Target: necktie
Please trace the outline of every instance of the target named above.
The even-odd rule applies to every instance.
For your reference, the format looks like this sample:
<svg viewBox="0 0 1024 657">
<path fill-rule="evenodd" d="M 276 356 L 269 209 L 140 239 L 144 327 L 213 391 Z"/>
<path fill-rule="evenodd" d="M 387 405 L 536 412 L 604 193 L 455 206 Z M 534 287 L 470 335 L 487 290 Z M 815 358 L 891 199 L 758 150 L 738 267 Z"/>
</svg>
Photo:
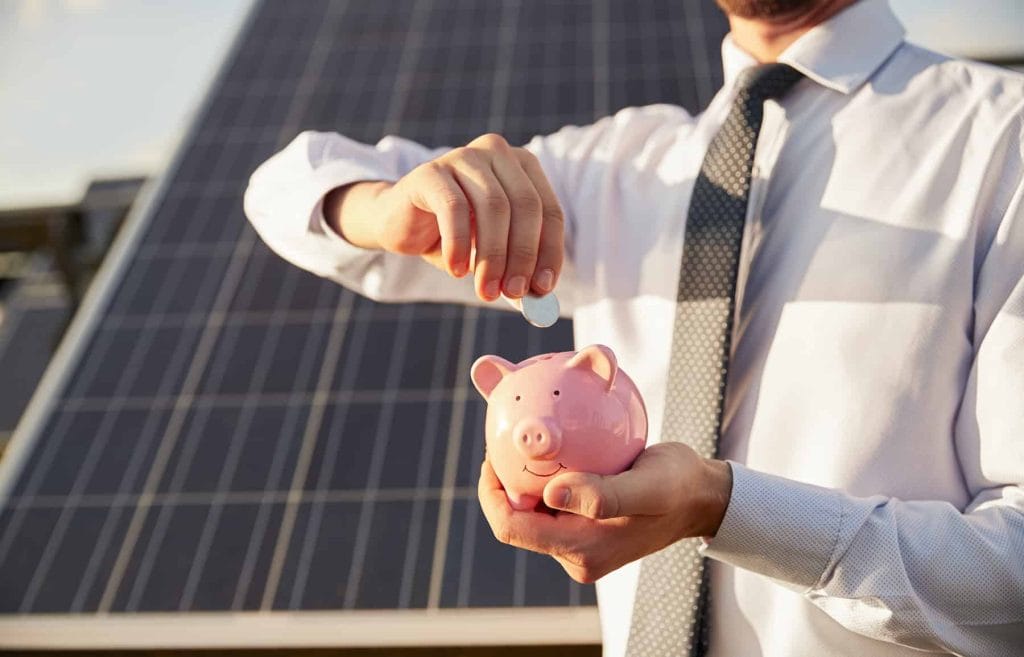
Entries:
<svg viewBox="0 0 1024 657">
<path fill-rule="evenodd" d="M 749 194 L 753 160 L 765 99 L 782 97 L 802 76 L 786 64 L 768 64 L 745 69 L 738 79 L 739 90 L 726 121 L 711 142 L 693 189 L 686 225 L 663 426 L 663 440 L 683 441 L 704 457 L 716 456 L 725 396 L 735 301 L 736 279 Z M 689 539 L 675 543 L 643 560 L 626 653 L 630 657 L 698 657 L 706 652 L 706 621 L 707 585 L 703 559 L 697 550 L 699 539 Z"/>
</svg>

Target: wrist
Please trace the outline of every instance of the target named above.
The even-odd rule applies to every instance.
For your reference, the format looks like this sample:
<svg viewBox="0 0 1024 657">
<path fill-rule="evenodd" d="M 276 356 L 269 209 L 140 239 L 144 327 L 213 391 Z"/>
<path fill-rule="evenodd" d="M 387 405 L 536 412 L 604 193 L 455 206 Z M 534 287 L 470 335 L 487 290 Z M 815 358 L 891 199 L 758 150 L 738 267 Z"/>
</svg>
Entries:
<svg viewBox="0 0 1024 657">
<path fill-rule="evenodd" d="M 379 181 L 353 183 L 330 191 L 324 198 L 323 209 L 326 222 L 334 232 L 348 242 L 358 247 L 368 249 L 380 249 L 381 245 L 376 235 L 376 228 L 382 214 L 379 208 L 381 194 L 391 187 L 391 183 Z"/>
<path fill-rule="evenodd" d="M 701 530 L 698 535 L 703 536 L 707 541 L 715 536 L 723 521 L 731 499 L 733 480 L 731 466 L 725 461 L 714 459 L 704 459 L 703 463 L 704 477 L 704 484 L 702 488 L 704 493 L 701 516 L 703 520 Z"/>
</svg>

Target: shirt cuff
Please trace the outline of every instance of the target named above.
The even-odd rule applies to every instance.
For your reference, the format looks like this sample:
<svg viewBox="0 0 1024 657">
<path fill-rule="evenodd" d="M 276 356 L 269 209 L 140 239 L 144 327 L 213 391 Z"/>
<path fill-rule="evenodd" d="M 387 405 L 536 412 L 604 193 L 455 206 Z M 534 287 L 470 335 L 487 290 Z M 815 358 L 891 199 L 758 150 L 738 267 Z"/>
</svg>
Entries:
<svg viewBox="0 0 1024 657">
<path fill-rule="evenodd" d="M 842 495 L 836 491 L 755 471 L 730 461 L 733 477 L 732 494 L 724 519 L 715 537 L 700 548 L 704 556 L 775 579 L 806 590 L 815 587 L 831 563 L 838 540 L 842 519 Z"/>
</svg>

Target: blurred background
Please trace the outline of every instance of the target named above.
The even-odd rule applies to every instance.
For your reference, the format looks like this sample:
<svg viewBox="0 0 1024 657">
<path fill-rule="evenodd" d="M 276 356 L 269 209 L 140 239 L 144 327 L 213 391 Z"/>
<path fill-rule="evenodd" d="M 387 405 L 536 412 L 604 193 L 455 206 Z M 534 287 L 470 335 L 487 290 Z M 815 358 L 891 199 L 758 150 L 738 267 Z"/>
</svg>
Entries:
<svg viewBox="0 0 1024 657">
<path fill-rule="evenodd" d="M 94 612 L 195 614 L 230 611 L 507 610 L 489 641 L 473 635 L 465 643 L 516 643 L 516 624 L 542 617 L 515 614 L 536 609 L 575 627 L 561 643 L 593 644 L 597 640 L 593 590 L 572 583 L 548 563 L 496 546 L 477 515 L 472 490 L 483 406 L 466 392 L 465 367 L 480 353 L 524 354 L 571 346 L 571 324 L 543 332 L 506 313 L 417 305 L 402 309 L 375 305 L 290 268 L 264 249 L 244 223 L 239 200 L 250 170 L 302 129 L 337 130 L 366 142 L 392 132 L 434 145 L 461 143 L 484 131 L 502 131 L 512 142 L 571 123 L 584 123 L 628 105 L 671 101 L 698 112 L 721 83 L 717 46 L 727 26 L 711 0 L 605 0 L 567 2 L 435 0 L 373 2 L 10 0 L 0 3 L 0 450 L 20 434 L 0 465 L 0 615 L 39 616 L 94 648 L 125 625 L 88 625 Z M 914 43 L 1024 71 L 1024 0 L 890 0 Z M 216 620 L 196 637 L 179 636 L 179 645 L 220 645 Z M 113 643 L 136 648 L 155 647 L 128 629 Z M 384 627 L 413 631 L 400 616 L 383 616 Z M 320 644 L 346 643 L 328 628 Z M 432 644 L 459 645 L 450 636 Z"/>
</svg>

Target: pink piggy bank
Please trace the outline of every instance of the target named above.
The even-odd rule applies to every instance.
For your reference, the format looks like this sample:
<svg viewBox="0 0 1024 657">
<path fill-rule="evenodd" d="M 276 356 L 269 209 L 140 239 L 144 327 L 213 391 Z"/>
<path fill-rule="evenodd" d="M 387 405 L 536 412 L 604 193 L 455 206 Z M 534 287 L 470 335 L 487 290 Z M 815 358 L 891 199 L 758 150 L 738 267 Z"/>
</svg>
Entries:
<svg viewBox="0 0 1024 657">
<path fill-rule="evenodd" d="M 606 475 L 625 471 L 645 447 L 647 432 L 647 414 L 635 383 L 618 367 L 614 353 L 603 345 L 591 345 L 579 351 L 539 355 L 515 364 L 493 355 L 482 356 L 473 365 L 471 375 L 474 385 L 488 402 L 486 421 L 487 458 L 505 489 L 512 507 L 519 510 L 535 508 L 548 481 L 560 472 L 577 471 Z"/>
</svg>

